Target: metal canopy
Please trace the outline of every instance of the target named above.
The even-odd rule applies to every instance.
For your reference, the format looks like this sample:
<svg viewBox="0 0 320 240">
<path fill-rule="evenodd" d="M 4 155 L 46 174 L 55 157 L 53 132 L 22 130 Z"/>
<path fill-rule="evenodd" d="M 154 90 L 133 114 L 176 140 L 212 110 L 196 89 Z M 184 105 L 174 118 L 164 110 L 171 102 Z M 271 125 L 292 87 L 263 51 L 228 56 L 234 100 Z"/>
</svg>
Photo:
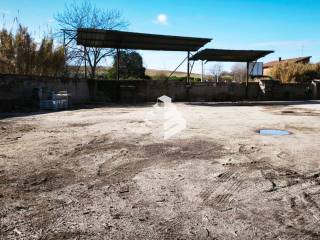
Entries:
<svg viewBox="0 0 320 240">
<path fill-rule="evenodd" d="M 221 62 L 252 62 L 269 54 L 274 52 L 275 51 L 263 50 L 239 50 L 217 49 L 205 49 L 192 56 L 190 60 L 214 61 Z"/>
<path fill-rule="evenodd" d="M 77 29 L 77 44 L 86 47 L 110 48 L 121 49 L 151 50 L 176 51 L 196 51 L 212 40 L 208 38 L 202 38 L 184 37 L 178 36 L 160 35 L 140 33 L 117 31 L 111 30 L 89 29 L 85 28 Z"/>
</svg>

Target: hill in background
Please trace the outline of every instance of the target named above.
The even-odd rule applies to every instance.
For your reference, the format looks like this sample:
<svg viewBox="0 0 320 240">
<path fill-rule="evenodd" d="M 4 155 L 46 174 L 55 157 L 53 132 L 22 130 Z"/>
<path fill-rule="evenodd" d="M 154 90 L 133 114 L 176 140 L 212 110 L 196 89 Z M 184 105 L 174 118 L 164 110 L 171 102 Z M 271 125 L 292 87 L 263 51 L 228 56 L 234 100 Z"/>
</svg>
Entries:
<svg viewBox="0 0 320 240">
<path fill-rule="evenodd" d="M 152 79 L 158 79 L 162 77 L 164 78 L 169 76 L 172 72 L 172 70 L 164 70 L 150 69 L 146 69 L 146 70 L 145 74 L 151 78 Z M 78 68 L 73 66 L 69 66 L 69 71 L 73 73 L 72 75 L 78 72 L 78 75 L 84 76 L 84 67 L 80 67 L 78 70 Z M 101 77 L 106 76 L 107 73 L 110 67 L 100 67 L 102 66 L 98 67 L 96 71 L 97 75 Z M 178 71 L 177 71 L 171 75 L 173 76 L 171 77 L 177 77 L 179 78 L 188 76 L 186 72 Z M 193 73 L 190 74 L 191 78 L 201 78 L 201 74 Z M 204 78 L 210 78 L 210 76 L 206 75 L 204 75 Z"/>
</svg>

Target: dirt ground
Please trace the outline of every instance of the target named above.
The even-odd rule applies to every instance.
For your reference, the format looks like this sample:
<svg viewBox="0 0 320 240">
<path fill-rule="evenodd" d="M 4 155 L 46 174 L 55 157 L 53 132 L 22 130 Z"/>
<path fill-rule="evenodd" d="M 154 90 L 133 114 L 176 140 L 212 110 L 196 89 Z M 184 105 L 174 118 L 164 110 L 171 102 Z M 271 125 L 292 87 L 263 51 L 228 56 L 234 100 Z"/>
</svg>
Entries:
<svg viewBox="0 0 320 240">
<path fill-rule="evenodd" d="M 177 103 L 176 107 L 187 123 L 187 128 L 166 141 L 162 138 L 164 119 L 158 118 L 149 121 L 145 119 L 156 110 L 152 105 L 134 106 L 106 106 L 80 110 L 7 116 L 1 115 L 0 128 L 0 239 L 283 239 L 320 239 L 320 102 L 307 102 L 303 104 L 292 104 L 256 106 L 239 106 L 230 104 L 190 103 Z M 290 131 L 290 136 L 261 136 L 256 131 L 264 128 L 284 129 Z M 165 110 L 160 107 L 157 112 Z"/>
</svg>

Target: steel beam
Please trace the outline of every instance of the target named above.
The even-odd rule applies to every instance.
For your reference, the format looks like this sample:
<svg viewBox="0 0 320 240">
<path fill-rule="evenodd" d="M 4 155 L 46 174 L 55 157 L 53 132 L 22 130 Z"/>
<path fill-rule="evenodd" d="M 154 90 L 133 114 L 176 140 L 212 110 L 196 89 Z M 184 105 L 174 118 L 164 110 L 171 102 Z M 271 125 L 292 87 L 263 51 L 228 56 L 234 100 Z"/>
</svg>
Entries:
<svg viewBox="0 0 320 240">
<path fill-rule="evenodd" d="M 87 49 L 88 48 L 84 47 L 84 57 L 85 71 L 85 79 L 87 79 Z"/>
<path fill-rule="evenodd" d="M 190 51 L 188 51 L 187 58 L 187 84 L 190 84 Z"/>
<path fill-rule="evenodd" d="M 117 53 L 116 52 L 117 56 L 117 69 L 116 67 L 117 73 L 117 80 L 121 79 L 120 78 L 120 73 L 119 75 L 120 68 L 119 70 L 120 66 L 120 62 L 119 64 L 120 60 L 120 51 L 118 47 L 116 51 Z"/>
<path fill-rule="evenodd" d="M 246 65 L 246 71 L 247 69 L 246 74 L 246 98 L 248 98 L 248 94 L 249 82 L 249 62 L 247 62 Z"/>
</svg>

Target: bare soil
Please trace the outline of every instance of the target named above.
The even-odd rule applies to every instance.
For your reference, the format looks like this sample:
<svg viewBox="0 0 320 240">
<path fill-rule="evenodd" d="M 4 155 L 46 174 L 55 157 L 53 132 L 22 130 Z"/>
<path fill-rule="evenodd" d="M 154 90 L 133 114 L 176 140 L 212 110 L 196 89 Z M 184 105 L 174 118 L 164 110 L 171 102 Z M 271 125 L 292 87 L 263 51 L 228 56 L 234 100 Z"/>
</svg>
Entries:
<svg viewBox="0 0 320 240">
<path fill-rule="evenodd" d="M 279 106 L 221 106 L 178 103 L 177 108 L 187 122 L 187 128 L 167 141 L 162 138 L 163 119 L 147 123 L 145 119 L 154 109 L 151 105 L 141 106 L 112 106 L 81 110 L 36 114 L 27 116 L 3 117 L 0 123 L 0 239 L 320 239 L 320 122 L 320 104 L 310 104 Z M 293 134 L 286 136 L 261 136 L 255 131 L 262 128 L 286 129 Z"/>
</svg>

